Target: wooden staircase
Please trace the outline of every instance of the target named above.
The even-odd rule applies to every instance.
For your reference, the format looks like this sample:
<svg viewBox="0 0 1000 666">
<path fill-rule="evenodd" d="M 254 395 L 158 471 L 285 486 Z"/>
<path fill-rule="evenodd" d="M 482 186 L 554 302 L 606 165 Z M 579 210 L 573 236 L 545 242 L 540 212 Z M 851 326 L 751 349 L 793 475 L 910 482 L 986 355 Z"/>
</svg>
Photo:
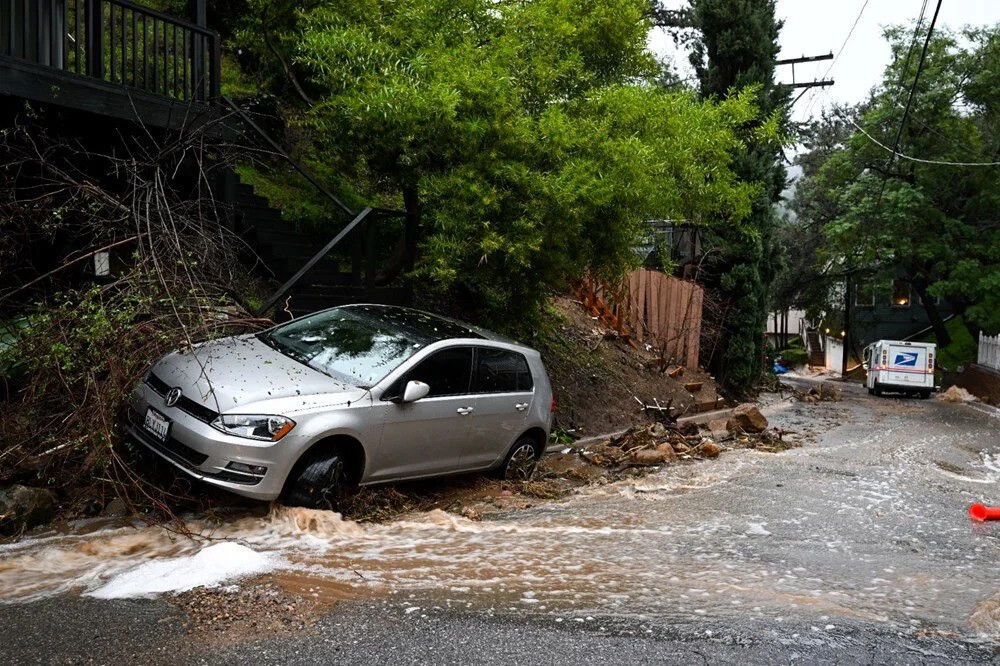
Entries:
<svg viewBox="0 0 1000 666">
<path fill-rule="evenodd" d="M 349 251 L 338 257 L 327 255 L 305 273 L 278 305 L 275 316 L 280 320 L 339 305 L 362 302 L 404 305 L 411 303 L 411 291 L 401 283 L 379 286 L 365 284 L 366 270 L 375 269 L 369 262 L 366 267 L 366 243 L 376 243 L 374 234 L 366 236 L 359 227 L 347 241 Z M 271 207 L 266 199 L 258 195 L 252 186 L 242 182 L 236 177 L 233 200 L 234 227 L 256 255 L 249 257 L 257 274 L 273 281 L 275 286 L 285 283 L 329 241 L 334 232 L 320 233 L 297 229 L 295 225 L 282 218 L 281 212 Z"/>
<path fill-rule="evenodd" d="M 807 338 L 806 342 L 808 351 L 808 365 L 817 366 L 821 367 L 826 365 L 826 358 L 824 350 L 822 348 L 821 339 L 818 330 L 811 329 L 807 331 Z"/>
</svg>

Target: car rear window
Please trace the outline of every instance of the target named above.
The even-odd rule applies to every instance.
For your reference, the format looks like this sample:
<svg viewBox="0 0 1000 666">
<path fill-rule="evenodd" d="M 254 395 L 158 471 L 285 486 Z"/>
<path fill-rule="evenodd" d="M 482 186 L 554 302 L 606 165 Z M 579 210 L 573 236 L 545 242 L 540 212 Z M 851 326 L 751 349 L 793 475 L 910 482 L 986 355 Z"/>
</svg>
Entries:
<svg viewBox="0 0 1000 666">
<path fill-rule="evenodd" d="M 494 393 L 531 391 L 533 387 L 533 381 L 529 367 L 525 357 L 517 352 L 501 349 L 481 347 L 477 349 L 476 370 L 474 375 L 473 392 L 478 393 Z"/>
</svg>

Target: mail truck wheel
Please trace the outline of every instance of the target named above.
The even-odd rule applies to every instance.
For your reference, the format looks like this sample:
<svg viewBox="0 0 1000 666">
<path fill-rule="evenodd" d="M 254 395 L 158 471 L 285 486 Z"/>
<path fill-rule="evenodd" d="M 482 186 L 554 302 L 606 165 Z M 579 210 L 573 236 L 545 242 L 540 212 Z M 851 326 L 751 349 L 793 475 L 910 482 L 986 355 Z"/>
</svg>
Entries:
<svg viewBox="0 0 1000 666">
<path fill-rule="evenodd" d="M 310 456 L 296 467 L 285 492 L 284 501 L 287 505 L 330 510 L 336 510 L 349 492 L 348 472 L 344 456 L 339 452 L 330 452 L 324 451 Z"/>
</svg>

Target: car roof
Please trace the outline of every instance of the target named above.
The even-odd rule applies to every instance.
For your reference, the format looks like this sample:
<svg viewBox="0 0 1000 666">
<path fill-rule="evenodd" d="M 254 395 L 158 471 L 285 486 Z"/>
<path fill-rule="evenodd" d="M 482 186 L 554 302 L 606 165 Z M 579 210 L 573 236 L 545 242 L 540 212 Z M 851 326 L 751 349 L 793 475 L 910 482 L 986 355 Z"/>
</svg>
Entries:
<svg viewBox="0 0 1000 666">
<path fill-rule="evenodd" d="M 373 316 L 419 334 L 429 343 L 453 339 L 478 339 L 494 341 L 521 347 L 524 346 L 493 332 L 458 320 L 416 309 L 399 306 L 379 304 L 352 304 L 339 307 L 363 311 Z"/>
</svg>

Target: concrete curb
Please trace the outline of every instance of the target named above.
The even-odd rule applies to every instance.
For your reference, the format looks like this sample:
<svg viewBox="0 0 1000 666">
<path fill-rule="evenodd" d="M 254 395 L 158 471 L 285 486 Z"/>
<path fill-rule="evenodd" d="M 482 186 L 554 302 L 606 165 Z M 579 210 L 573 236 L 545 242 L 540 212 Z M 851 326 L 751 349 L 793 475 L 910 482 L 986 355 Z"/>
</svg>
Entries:
<svg viewBox="0 0 1000 666">
<path fill-rule="evenodd" d="M 617 437 L 627 432 L 628 428 L 610 433 L 582 438 L 572 443 L 564 444 L 550 444 L 546 449 L 545 454 L 547 455 L 559 452 L 567 447 L 586 445 Z M 677 423 L 691 423 L 702 424 L 712 420 L 721 419 L 728 419 L 732 414 L 734 408 L 727 408 L 678 418 Z"/>
</svg>

